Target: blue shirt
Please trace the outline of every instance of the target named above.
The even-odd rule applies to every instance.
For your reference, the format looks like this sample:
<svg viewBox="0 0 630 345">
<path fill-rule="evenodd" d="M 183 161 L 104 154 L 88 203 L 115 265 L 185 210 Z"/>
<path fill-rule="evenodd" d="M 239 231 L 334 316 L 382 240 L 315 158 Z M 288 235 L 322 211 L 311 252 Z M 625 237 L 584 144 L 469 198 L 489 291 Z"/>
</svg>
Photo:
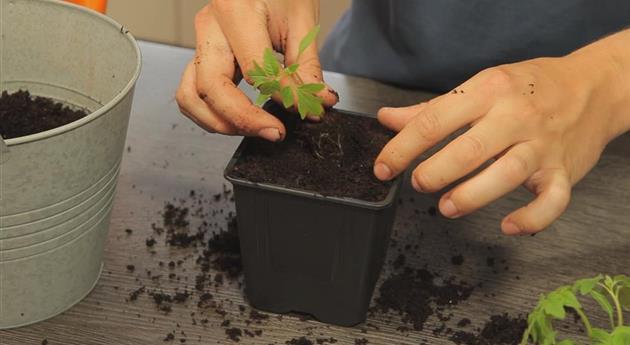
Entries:
<svg viewBox="0 0 630 345">
<path fill-rule="evenodd" d="M 544 56 L 563 56 L 606 35 L 630 26 L 630 0 L 354 0 L 349 11 L 343 16 L 322 48 L 321 57 L 324 69 L 354 75 L 363 76 L 398 85 L 441 92 L 452 89 L 484 68 Z"/>
</svg>

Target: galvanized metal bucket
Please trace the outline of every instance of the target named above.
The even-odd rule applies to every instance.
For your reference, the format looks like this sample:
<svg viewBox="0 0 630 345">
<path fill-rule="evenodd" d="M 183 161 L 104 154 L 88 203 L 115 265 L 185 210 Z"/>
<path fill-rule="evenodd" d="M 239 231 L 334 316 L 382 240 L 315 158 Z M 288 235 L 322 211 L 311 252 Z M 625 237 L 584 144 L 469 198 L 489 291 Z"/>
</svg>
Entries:
<svg viewBox="0 0 630 345">
<path fill-rule="evenodd" d="M 12 92 L 24 88 L 36 95 L 50 97 L 90 111 L 88 116 L 67 125 L 39 133 L 7 140 L 0 147 L 0 329 L 19 327 L 52 317 L 68 309 L 86 296 L 97 282 L 102 266 L 102 254 L 125 141 L 134 87 L 140 71 L 140 53 L 134 38 L 118 23 L 93 11 L 59 1 L 39 0 L 0 0 L 0 89 Z"/>
</svg>

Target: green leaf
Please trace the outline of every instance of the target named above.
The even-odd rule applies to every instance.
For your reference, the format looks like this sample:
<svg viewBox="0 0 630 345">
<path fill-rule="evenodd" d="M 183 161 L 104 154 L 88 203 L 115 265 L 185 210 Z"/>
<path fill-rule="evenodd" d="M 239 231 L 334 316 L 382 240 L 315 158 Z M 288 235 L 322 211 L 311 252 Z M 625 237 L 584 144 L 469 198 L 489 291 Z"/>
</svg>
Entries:
<svg viewBox="0 0 630 345">
<path fill-rule="evenodd" d="M 553 292 L 548 295 L 545 305 L 544 306 L 545 313 L 552 316 L 557 319 L 564 319 L 566 315 L 566 310 L 565 312 L 564 306 L 563 299 L 560 293 L 556 291 Z"/>
<path fill-rule="evenodd" d="M 296 91 L 298 100 L 298 111 L 302 119 L 305 119 L 308 115 L 317 116 L 321 116 L 324 111 L 322 105 L 322 99 L 302 90 L 298 87 Z"/>
<path fill-rule="evenodd" d="M 596 290 L 592 290 L 591 292 L 590 290 L 590 295 L 600 306 L 606 313 L 608 316 L 612 324 L 614 321 L 614 309 L 612 305 L 606 296 Z"/>
<path fill-rule="evenodd" d="M 325 85 L 321 83 L 310 83 L 308 84 L 304 84 L 299 86 L 299 89 L 306 92 L 313 93 L 313 94 L 318 92 L 324 89 L 325 87 Z"/>
<path fill-rule="evenodd" d="M 295 63 L 285 68 L 285 73 L 286 73 L 290 75 L 295 73 L 299 67 L 299 64 Z"/>
<path fill-rule="evenodd" d="M 253 61 L 254 65 L 253 69 L 252 69 L 247 72 L 248 76 L 253 77 L 251 78 L 258 77 L 266 77 L 266 74 L 263 68 L 255 61 Z"/>
<path fill-rule="evenodd" d="M 581 295 L 585 295 L 589 293 L 593 288 L 597 286 L 597 284 L 601 281 L 603 277 L 602 275 L 598 275 L 597 277 L 578 280 L 573 286 L 573 290 L 575 291 L 579 291 Z"/>
<path fill-rule="evenodd" d="M 315 39 L 319 33 L 320 29 L 320 25 L 317 25 L 303 38 L 299 46 L 298 57 L 298 59 L 301 55 L 306 49 Z"/>
<path fill-rule="evenodd" d="M 266 48 L 264 52 L 263 58 L 264 64 L 264 69 L 265 73 L 269 76 L 278 76 L 280 69 L 280 64 L 277 59 L 274 53 L 271 48 Z"/>
<path fill-rule="evenodd" d="M 257 88 L 265 82 L 269 80 L 267 77 L 263 76 L 255 76 L 251 77 L 254 84 L 252 85 Z"/>
<path fill-rule="evenodd" d="M 260 93 L 257 98 L 255 103 L 260 106 L 261 105 L 263 105 L 270 97 L 270 95 Z"/>
<path fill-rule="evenodd" d="M 616 328 L 615 328 L 611 334 L 611 344 L 614 345 L 630 345 L 630 326 L 620 326 Z"/>
<path fill-rule="evenodd" d="M 281 88 L 279 81 L 275 80 L 270 80 L 272 81 L 267 81 L 259 85 L 259 89 L 261 93 L 265 94 L 270 95 L 276 92 L 279 92 Z"/>
<path fill-rule="evenodd" d="M 630 277 L 624 275 L 620 275 L 613 278 L 617 281 L 620 282 L 619 301 L 623 308 L 630 311 Z"/>
<path fill-rule="evenodd" d="M 293 93 L 290 86 L 286 86 L 281 89 L 281 93 L 283 105 L 287 109 L 293 106 L 294 102 Z"/>
<path fill-rule="evenodd" d="M 577 299 L 577 298 L 573 292 L 570 287 L 562 287 L 558 292 L 561 297 L 563 305 L 569 307 L 576 309 L 581 308 L 581 305 Z"/>
<path fill-rule="evenodd" d="M 598 328 L 594 328 L 592 329 L 592 333 L 591 340 L 597 345 L 606 345 L 610 344 L 611 339 L 611 335 L 605 330 Z"/>
<path fill-rule="evenodd" d="M 560 345 L 575 345 L 575 342 L 573 340 L 567 339 L 565 339 L 561 341 L 557 344 Z"/>
<path fill-rule="evenodd" d="M 547 333 L 543 339 L 542 337 L 542 345 L 555 345 L 556 343 L 556 333 L 555 331 L 551 331 Z"/>
<path fill-rule="evenodd" d="M 613 284 L 614 286 L 614 282 L 613 280 L 610 276 L 606 275 L 604 279 L 604 283 L 607 287 L 612 288 Z"/>
<path fill-rule="evenodd" d="M 629 311 L 630 311 L 630 286 L 625 286 L 620 289 L 619 296 L 619 301 L 623 308 Z"/>
</svg>

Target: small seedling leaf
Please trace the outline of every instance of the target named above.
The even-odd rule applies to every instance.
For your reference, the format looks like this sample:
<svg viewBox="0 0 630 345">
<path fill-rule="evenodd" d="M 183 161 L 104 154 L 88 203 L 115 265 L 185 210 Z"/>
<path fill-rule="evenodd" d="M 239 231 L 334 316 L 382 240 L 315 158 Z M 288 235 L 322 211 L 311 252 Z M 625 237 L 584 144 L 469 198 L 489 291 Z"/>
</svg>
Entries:
<svg viewBox="0 0 630 345">
<path fill-rule="evenodd" d="M 304 84 L 299 86 L 299 88 L 303 91 L 311 93 L 313 93 L 313 94 L 323 90 L 325 87 L 325 85 L 321 83 L 310 83 L 308 84 Z"/>
<path fill-rule="evenodd" d="M 570 288 L 571 287 L 565 287 L 558 292 L 562 300 L 562 302 L 565 306 L 570 307 L 576 309 L 581 308 L 581 305 L 573 292 Z"/>
<path fill-rule="evenodd" d="M 265 77 L 267 76 L 263 68 L 255 61 L 253 61 L 255 67 L 247 72 L 248 76 L 253 77 L 251 78 L 258 77 Z"/>
<path fill-rule="evenodd" d="M 630 311 L 630 286 L 625 286 L 620 289 L 619 296 L 619 301 L 623 308 Z"/>
<path fill-rule="evenodd" d="M 261 105 L 265 103 L 270 97 L 270 95 L 260 93 L 257 98 L 255 103 L 260 106 Z"/>
<path fill-rule="evenodd" d="M 285 73 L 290 74 L 288 75 L 294 74 L 297 70 L 299 66 L 299 64 L 295 63 L 285 68 Z"/>
<path fill-rule="evenodd" d="M 596 290 L 591 290 L 590 295 L 600 306 L 606 313 L 611 321 L 611 324 L 614 320 L 613 318 L 614 313 L 614 309 L 612 305 L 606 296 Z"/>
<path fill-rule="evenodd" d="M 607 287 L 612 288 L 613 284 L 614 286 L 614 282 L 613 280 L 610 276 L 606 275 L 604 279 L 604 283 Z"/>
<path fill-rule="evenodd" d="M 259 85 L 259 89 L 262 94 L 265 94 L 270 95 L 280 91 L 281 87 L 280 83 L 276 80 L 271 80 L 273 81 L 267 81 Z"/>
<path fill-rule="evenodd" d="M 299 88 L 297 89 L 298 101 L 298 111 L 302 118 L 303 119 L 310 115 L 315 116 L 321 116 L 324 111 L 322 105 L 322 100 L 316 96 L 310 93 L 306 92 Z"/>
<path fill-rule="evenodd" d="M 630 326 L 620 326 L 616 328 L 615 328 L 611 334 L 611 344 L 614 345 L 630 345 Z"/>
<path fill-rule="evenodd" d="M 280 68 L 280 64 L 277 59 L 274 53 L 270 48 L 266 48 L 264 52 L 263 58 L 264 64 L 264 69 L 265 73 L 269 76 L 276 76 L 279 74 Z"/>
<path fill-rule="evenodd" d="M 610 344 L 611 339 L 611 335 L 605 330 L 600 328 L 593 328 L 592 331 L 591 339 L 595 344 L 599 345 Z"/>
<path fill-rule="evenodd" d="M 578 290 L 581 295 L 585 295 L 587 294 L 596 287 L 598 283 L 602 280 L 603 276 L 602 275 L 598 275 L 597 277 L 578 280 L 573 286 L 573 290 L 577 292 Z"/>
<path fill-rule="evenodd" d="M 308 47 L 310 45 L 313 43 L 319 33 L 320 29 L 320 25 L 316 25 L 301 41 L 299 46 L 298 59 L 302 54 Z"/>
<path fill-rule="evenodd" d="M 281 89 L 281 93 L 283 105 L 287 109 L 294 105 L 293 93 L 290 86 L 286 86 Z"/>
<path fill-rule="evenodd" d="M 257 88 L 265 82 L 268 81 L 268 78 L 264 76 L 252 76 L 251 78 L 254 84 L 252 85 Z"/>
</svg>

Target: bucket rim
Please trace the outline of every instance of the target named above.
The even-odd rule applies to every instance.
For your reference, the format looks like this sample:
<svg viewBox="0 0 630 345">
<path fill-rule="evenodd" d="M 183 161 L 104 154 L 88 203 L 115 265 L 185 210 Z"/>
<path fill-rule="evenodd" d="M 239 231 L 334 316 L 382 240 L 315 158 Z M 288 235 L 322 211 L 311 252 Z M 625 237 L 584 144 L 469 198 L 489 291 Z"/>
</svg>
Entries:
<svg viewBox="0 0 630 345">
<path fill-rule="evenodd" d="M 131 91 L 134 87 L 140 75 L 142 64 L 142 55 L 136 39 L 124 26 L 110 17 L 85 7 L 64 1 L 52 0 L 38 0 L 32 2 L 44 3 L 55 6 L 62 6 L 74 11 L 79 11 L 92 16 L 105 23 L 119 30 L 126 38 L 133 48 L 136 56 L 136 64 L 133 75 L 127 83 L 113 98 L 98 109 L 80 119 L 59 127 L 33 134 L 4 140 L 7 147 L 38 141 L 63 134 L 85 125 L 104 115 L 121 102 Z"/>
</svg>

